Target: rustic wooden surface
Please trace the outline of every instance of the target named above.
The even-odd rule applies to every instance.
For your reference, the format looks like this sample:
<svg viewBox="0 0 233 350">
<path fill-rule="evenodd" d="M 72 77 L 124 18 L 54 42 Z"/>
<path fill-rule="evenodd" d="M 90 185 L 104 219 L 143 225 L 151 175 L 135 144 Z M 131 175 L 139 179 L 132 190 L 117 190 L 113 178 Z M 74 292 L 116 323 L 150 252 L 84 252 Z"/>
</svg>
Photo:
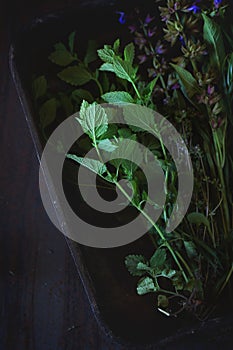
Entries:
<svg viewBox="0 0 233 350">
<path fill-rule="evenodd" d="M 48 219 L 41 202 L 38 185 L 38 162 L 29 132 L 8 67 L 8 51 L 12 36 L 22 24 L 39 13 L 70 5 L 73 1 L 38 1 L 30 2 L 26 0 L 16 2 L 11 0 L 1 4 L 0 21 L 0 148 L 1 152 L 0 161 L 0 217 L 1 221 L 0 230 L 0 350 L 36 350 L 117 349 L 100 330 L 94 318 L 85 293 L 64 238 L 53 226 Z"/>
</svg>

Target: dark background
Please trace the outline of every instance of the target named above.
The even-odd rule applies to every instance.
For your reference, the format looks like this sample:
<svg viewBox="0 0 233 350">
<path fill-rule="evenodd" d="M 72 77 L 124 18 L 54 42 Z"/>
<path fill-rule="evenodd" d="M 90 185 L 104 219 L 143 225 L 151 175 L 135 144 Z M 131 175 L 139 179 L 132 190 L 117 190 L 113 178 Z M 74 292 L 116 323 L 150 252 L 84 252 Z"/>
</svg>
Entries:
<svg viewBox="0 0 233 350">
<path fill-rule="evenodd" d="M 38 179 L 38 162 L 32 141 L 8 67 L 8 52 L 11 41 L 20 28 L 34 17 L 44 13 L 71 6 L 78 1 L 39 0 L 5 1 L 0 3 L 0 151 L 0 220 L 0 350 L 25 350 L 29 349 L 38 350 L 114 349 L 118 350 L 120 347 L 112 345 L 110 340 L 101 332 L 92 313 L 85 293 L 64 238 L 50 222 L 43 208 L 39 194 Z"/>
</svg>

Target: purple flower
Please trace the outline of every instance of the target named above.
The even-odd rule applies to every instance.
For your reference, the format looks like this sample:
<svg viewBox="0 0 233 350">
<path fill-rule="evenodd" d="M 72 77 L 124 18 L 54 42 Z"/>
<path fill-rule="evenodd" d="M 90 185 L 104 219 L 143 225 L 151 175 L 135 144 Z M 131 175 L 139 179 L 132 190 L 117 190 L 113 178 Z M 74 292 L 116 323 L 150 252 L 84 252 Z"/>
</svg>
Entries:
<svg viewBox="0 0 233 350">
<path fill-rule="evenodd" d="M 145 24 L 149 24 L 154 18 L 155 17 L 151 17 L 149 14 L 146 16 L 145 23 Z"/>
<path fill-rule="evenodd" d="M 219 7 L 222 2 L 222 0 L 214 0 L 214 4 L 215 8 L 219 8 Z"/>
<path fill-rule="evenodd" d="M 183 36 L 180 35 L 179 40 L 180 41 L 182 46 L 185 47 L 185 42 Z"/>
<path fill-rule="evenodd" d="M 118 11 L 115 13 L 119 14 L 119 19 L 118 20 L 120 24 L 124 24 L 126 22 L 125 13 L 121 11 Z"/>
<path fill-rule="evenodd" d="M 156 32 L 154 27 L 154 29 L 150 29 L 149 27 L 147 34 L 149 38 L 152 37 Z"/>
<path fill-rule="evenodd" d="M 130 31 L 130 33 L 134 33 L 136 30 L 137 29 L 135 25 L 131 25 L 128 27 Z"/>
<path fill-rule="evenodd" d="M 193 5 L 187 8 L 186 9 L 187 12 L 193 12 L 195 14 L 200 12 L 201 11 L 200 7 L 196 5 Z"/>
<path fill-rule="evenodd" d="M 144 63 L 147 59 L 147 56 L 145 55 L 139 55 L 138 57 L 139 61 L 139 65 L 140 64 Z"/>
</svg>

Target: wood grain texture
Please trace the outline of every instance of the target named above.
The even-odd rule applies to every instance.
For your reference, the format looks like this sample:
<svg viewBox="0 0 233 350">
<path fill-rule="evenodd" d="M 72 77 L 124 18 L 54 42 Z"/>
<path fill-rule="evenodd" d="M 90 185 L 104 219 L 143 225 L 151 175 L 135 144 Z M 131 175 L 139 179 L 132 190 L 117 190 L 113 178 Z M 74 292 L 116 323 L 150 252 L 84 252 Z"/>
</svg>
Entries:
<svg viewBox="0 0 233 350">
<path fill-rule="evenodd" d="M 71 1 L 55 2 L 38 1 L 33 3 L 24 0 L 20 2 L 10 2 L 1 6 L 0 47 L 0 146 L 1 153 L 0 162 L 0 221 L 0 350 L 47 350 L 106 349 L 119 350 L 119 346 L 113 346 L 99 328 L 94 317 L 65 240 L 61 233 L 56 230 L 47 218 L 40 199 L 38 183 L 38 163 L 31 137 L 8 69 L 8 51 L 12 36 L 24 23 L 39 12 L 49 11 L 71 4 Z"/>
</svg>

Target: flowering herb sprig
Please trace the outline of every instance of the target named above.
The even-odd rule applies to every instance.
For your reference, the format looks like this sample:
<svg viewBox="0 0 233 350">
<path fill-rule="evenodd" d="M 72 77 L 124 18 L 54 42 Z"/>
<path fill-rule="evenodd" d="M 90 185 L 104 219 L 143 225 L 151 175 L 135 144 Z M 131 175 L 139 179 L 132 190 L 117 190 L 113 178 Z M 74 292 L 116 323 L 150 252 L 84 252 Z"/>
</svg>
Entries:
<svg viewBox="0 0 233 350">
<path fill-rule="evenodd" d="M 152 225 L 149 235 L 155 250 L 151 256 L 145 256 L 144 252 L 133 253 L 126 257 L 125 264 L 131 275 L 140 277 L 136 290 L 138 294 L 155 293 L 157 302 L 158 310 L 169 316 L 179 314 L 183 311 L 190 311 L 200 318 L 206 320 L 219 297 L 228 285 L 233 273 L 233 225 L 231 217 L 233 212 L 233 188 L 231 179 L 233 174 L 232 140 L 233 124 L 233 54 L 232 25 L 225 23 L 229 9 L 226 0 L 214 0 L 192 1 L 186 0 L 157 1 L 160 13 L 153 9 L 143 16 L 139 9 L 134 16 L 123 11 L 118 11 L 118 21 L 128 29 L 132 41 L 123 47 L 120 39 L 97 50 L 97 46 L 90 41 L 85 57 L 81 58 L 74 52 L 74 33 L 70 35 L 67 46 L 60 43 L 55 45 L 49 59 L 59 67 L 58 78 L 72 88 L 66 93 L 62 92 L 53 97 L 44 75 L 33 81 L 33 91 L 36 107 L 40 106 L 40 121 L 44 136 L 56 118 L 56 112 L 62 108 L 68 115 L 81 106 L 82 116 L 81 125 L 85 125 L 85 113 L 91 110 L 94 102 L 123 103 L 133 103 L 149 107 L 167 117 L 181 134 L 190 151 L 194 170 L 194 193 L 188 214 L 178 228 L 171 235 L 165 232 L 166 224 L 173 207 L 177 193 L 177 176 L 174 162 L 161 142 L 146 134 L 140 129 L 114 127 L 109 125 L 93 139 L 92 135 L 87 135 L 87 144 L 84 148 L 92 142 L 101 161 L 101 150 L 110 151 L 118 145 L 109 139 L 116 137 L 130 138 L 145 144 L 153 153 L 164 172 L 166 180 L 167 196 L 161 217 L 156 224 L 150 217 L 145 217 Z M 155 199 L 147 197 L 146 188 L 141 171 L 131 164 L 124 162 L 105 167 L 105 180 L 110 186 L 117 185 L 116 179 L 128 179 L 133 184 L 134 196 L 131 204 L 136 210 L 143 212 L 143 202 L 149 200 L 151 205 L 156 208 Z M 73 154 L 68 158 L 85 166 L 81 158 Z M 86 163 L 89 169 L 97 173 L 100 171 L 91 164 Z M 103 179 L 104 173 L 98 173 Z"/>
</svg>

